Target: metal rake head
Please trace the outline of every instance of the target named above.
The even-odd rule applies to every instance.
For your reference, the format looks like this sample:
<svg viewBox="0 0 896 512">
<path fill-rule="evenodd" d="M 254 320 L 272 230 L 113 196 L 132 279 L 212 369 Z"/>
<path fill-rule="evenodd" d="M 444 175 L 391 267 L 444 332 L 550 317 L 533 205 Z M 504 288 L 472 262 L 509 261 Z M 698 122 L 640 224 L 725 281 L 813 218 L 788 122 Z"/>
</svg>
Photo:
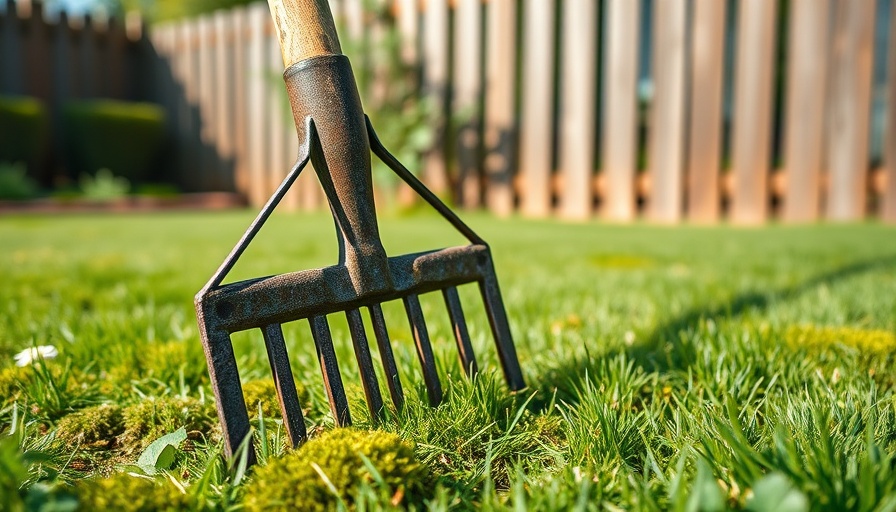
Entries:
<svg viewBox="0 0 896 512">
<path fill-rule="evenodd" d="M 442 400 L 442 390 L 418 295 L 429 292 L 442 291 L 464 370 L 471 375 L 478 371 L 456 286 L 475 282 L 479 286 L 508 387 L 518 391 L 524 384 L 488 245 L 384 148 L 362 110 L 348 59 L 340 54 L 308 58 L 288 68 L 284 74 L 299 135 L 303 142 L 296 165 L 195 300 L 200 329 L 228 452 L 232 454 L 249 433 L 249 421 L 229 334 L 258 328 L 263 334 L 287 432 L 294 446 L 302 443 L 307 434 L 291 371 L 281 324 L 305 319 L 309 321 L 332 413 L 337 425 L 349 425 L 351 420 L 326 315 L 345 312 L 368 406 L 374 418 L 382 411 L 383 403 L 360 310 L 367 307 L 393 402 L 400 409 L 404 397 L 380 304 L 401 298 L 407 312 L 430 403 L 435 406 Z M 336 265 L 222 285 L 222 281 L 310 159 L 313 163 L 337 224 L 340 260 Z M 469 245 L 388 258 L 380 240 L 371 186 L 370 159 L 371 151 L 468 239 Z"/>
</svg>

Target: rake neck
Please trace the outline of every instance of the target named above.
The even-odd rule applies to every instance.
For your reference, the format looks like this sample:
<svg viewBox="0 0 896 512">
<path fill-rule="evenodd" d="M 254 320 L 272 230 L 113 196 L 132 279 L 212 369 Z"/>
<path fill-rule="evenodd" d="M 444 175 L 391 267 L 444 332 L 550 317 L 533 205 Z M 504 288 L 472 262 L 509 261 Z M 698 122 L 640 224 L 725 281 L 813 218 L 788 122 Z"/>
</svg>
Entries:
<svg viewBox="0 0 896 512">
<path fill-rule="evenodd" d="M 289 67 L 283 74 L 300 140 L 304 139 L 306 119 L 311 118 L 314 128 L 311 143 L 311 160 L 328 200 L 341 237 L 344 260 L 358 294 L 365 294 L 390 291 L 393 287 L 387 258 L 379 236 L 372 187 L 370 146 L 361 102 L 348 58 L 342 55 L 323 55 L 305 59 Z"/>
</svg>

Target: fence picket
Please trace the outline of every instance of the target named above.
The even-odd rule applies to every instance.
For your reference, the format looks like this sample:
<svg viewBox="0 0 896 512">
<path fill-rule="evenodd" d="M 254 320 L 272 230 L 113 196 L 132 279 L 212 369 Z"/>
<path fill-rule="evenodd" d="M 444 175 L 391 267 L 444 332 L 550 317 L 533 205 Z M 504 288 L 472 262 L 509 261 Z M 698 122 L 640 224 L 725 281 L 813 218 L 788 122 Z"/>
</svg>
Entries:
<svg viewBox="0 0 896 512">
<path fill-rule="evenodd" d="M 423 18 L 423 93 L 440 115 L 441 120 L 433 127 L 435 131 L 434 140 L 431 147 L 424 156 L 423 182 L 437 195 L 445 195 L 448 191 L 448 180 L 445 162 L 445 110 L 447 94 L 448 66 L 448 7 L 447 0 L 427 0 Z"/>
<path fill-rule="evenodd" d="M 230 12 L 216 11 L 212 18 L 212 30 L 214 35 L 215 45 L 213 53 L 214 64 L 215 118 L 213 150 L 216 154 L 218 165 L 219 186 L 221 190 L 233 189 L 234 173 L 233 167 L 234 149 L 234 119 L 233 110 L 235 97 L 234 93 L 233 74 L 234 53 L 230 43 L 234 16 Z"/>
<path fill-rule="evenodd" d="M 597 48 L 598 4 L 592 0 L 567 0 L 563 3 L 562 32 L 562 53 L 560 127 L 559 169 L 563 176 L 558 213 L 563 217 L 573 219 L 586 219 L 591 216 L 593 203 L 594 153 L 597 85 L 595 48 Z"/>
<path fill-rule="evenodd" d="M 554 15 L 554 4 L 542 0 L 526 0 L 523 13 L 523 33 L 527 36 L 523 39 L 522 80 L 522 108 L 520 125 L 520 157 L 519 174 L 522 179 L 521 200 L 521 214 L 533 217 L 545 217 L 551 213 L 552 201 L 552 138 Z"/>
<path fill-rule="evenodd" d="M 785 135 L 785 169 L 788 186 L 784 200 L 783 219 L 788 222 L 805 222 L 817 220 L 820 212 L 820 182 L 822 163 L 826 102 L 825 98 L 829 40 L 828 29 L 830 17 L 827 3 L 820 3 L 814 0 L 791 0 L 790 23 L 788 49 L 787 103 Z"/>
<path fill-rule="evenodd" d="M 512 182 L 516 161 L 515 87 L 516 65 L 516 0 L 493 0 L 488 4 L 486 41 L 485 142 L 486 156 L 484 162 L 486 182 L 486 204 L 489 210 L 501 217 L 512 214 L 514 200 Z"/>
<path fill-rule="evenodd" d="M 875 0 L 837 0 L 834 22 L 835 26 L 830 84 L 827 154 L 827 163 L 829 171 L 829 185 L 827 189 L 826 212 L 829 220 L 842 221 L 857 220 L 866 213 L 866 191 L 869 163 L 868 159 L 869 125 L 875 7 Z"/>
<path fill-rule="evenodd" d="M 695 0 L 693 6 L 693 22 L 691 48 L 690 113 L 688 139 L 687 192 L 687 217 L 691 222 L 706 223 L 716 222 L 719 217 L 720 206 L 719 181 L 722 132 L 722 103 L 725 39 L 726 3 L 715 0 Z"/>
<path fill-rule="evenodd" d="M 651 179 L 648 215 L 652 221 L 664 223 L 680 221 L 682 210 L 682 189 L 685 143 L 685 111 L 686 93 L 685 76 L 687 5 L 686 0 L 657 0 L 654 4 L 654 34 L 653 51 L 654 94 L 649 135 L 649 164 Z"/>
<path fill-rule="evenodd" d="M 777 1 L 773 0 L 756 0 L 748 2 L 740 2 L 738 16 L 737 66 L 734 90 L 735 98 L 732 151 L 732 171 L 734 179 L 734 188 L 731 200 L 731 220 L 736 223 L 753 224 L 765 221 L 768 213 L 768 177 L 770 165 L 773 73 Z"/>
<path fill-rule="evenodd" d="M 461 113 L 462 118 L 457 126 L 455 135 L 457 174 L 457 196 L 459 205 L 469 208 L 479 207 L 481 203 L 481 175 L 480 171 L 481 141 L 480 131 L 481 115 L 479 108 L 482 88 L 481 57 L 481 0 L 455 0 L 454 67 L 453 112 Z"/>
<path fill-rule="evenodd" d="M 890 35 L 889 40 L 888 78 L 888 95 L 886 117 L 885 160 L 886 178 L 887 185 L 884 194 L 881 215 L 884 220 L 891 223 L 896 223 L 896 34 L 896 9 L 891 5 L 891 17 L 889 24 Z"/>
<path fill-rule="evenodd" d="M 637 168 L 638 134 L 637 130 L 638 120 L 637 91 L 638 69 L 638 37 L 640 17 L 640 3 L 628 0 L 607 0 L 605 30 L 606 50 L 604 68 L 604 114 L 601 135 L 602 142 L 601 149 L 602 171 L 606 185 L 601 201 L 600 213 L 603 218 L 615 221 L 629 221 L 635 218 L 635 175 Z"/>
<path fill-rule="evenodd" d="M 229 50 L 232 56 L 232 65 L 229 78 L 232 82 L 233 100 L 232 110 L 233 118 L 233 153 L 234 189 L 245 196 L 249 197 L 250 181 L 246 140 L 248 136 L 247 124 L 249 119 L 246 114 L 247 106 L 247 89 L 246 70 L 248 18 L 248 13 L 244 6 L 234 9 L 229 45 Z"/>
<path fill-rule="evenodd" d="M 266 21 L 270 16 L 266 4 L 258 2 L 247 7 L 247 14 L 249 22 L 245 76 L 247 80 L 247 109 L 248 127 L 247 147 L 250 182 L 249 199 L 252 206 L 258 207 L 265 204 L 269 196 L 267 175 L 268 163 L 266 142 L 268 135 L 268 127 L 265 121 L 266 97 L 265 83 L 266 55 L 265 46 L 268 39 L 265 33 Z"/>
</svg>

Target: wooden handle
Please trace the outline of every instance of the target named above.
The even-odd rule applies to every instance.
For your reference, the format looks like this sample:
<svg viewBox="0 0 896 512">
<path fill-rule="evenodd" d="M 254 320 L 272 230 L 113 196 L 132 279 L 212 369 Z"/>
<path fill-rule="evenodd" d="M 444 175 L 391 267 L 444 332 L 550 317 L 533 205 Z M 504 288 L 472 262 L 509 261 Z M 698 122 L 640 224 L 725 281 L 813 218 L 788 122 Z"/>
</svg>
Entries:
<svg viewBox="0 0 896 512">
<path fill-rule="evenodd" d="M 332 14 L 327 0 L 268 0 L 280 44 L 284 66 L 288 67 L 307 58 L 323 55 L 342 54 Z"/>
</svg>

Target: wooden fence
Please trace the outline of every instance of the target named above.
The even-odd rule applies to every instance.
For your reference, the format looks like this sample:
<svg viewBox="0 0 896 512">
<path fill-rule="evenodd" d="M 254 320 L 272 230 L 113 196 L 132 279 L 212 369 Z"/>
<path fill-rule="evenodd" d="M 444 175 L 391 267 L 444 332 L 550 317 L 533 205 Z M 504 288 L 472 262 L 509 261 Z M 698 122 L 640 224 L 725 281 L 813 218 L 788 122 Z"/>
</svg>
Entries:
<svg viewBox="0 0 896 512">
<path fill-rule="evenodd" d="M 773 218 L 789 222 L 862 219 L 871 216 L 896 222 L 896 72 L 896 35 L 881 45 L 874 34 L 894 32 L 896 13 L 892 0 L 642 0 L 379 0 L 379 11 L 370 12 L 368 0 L 330 0 L 355 69 L 374 67 L 363 94 L 366 106 L 395 79 L 367 60 L 391 33 L 400 35 L 400 62 L 418 68 L 419 92 L 438 112 L 429 127 L 435 140 L 423 155 L 418 173 L 433 190 L 466 208 L 486 208 L 497 214 L 627 221 L 643 218 L 653 222 L 756 223 Z M 231 189 L 244 193 L 252 205 L 262 205 L 293 163 L 298 146 L 283 94 L 282 63 L 265 2 L 193 19 L 158 25 L 148 32 L 149 50 L 132 67 L 153 67 L 143 85 L 169 113 L 169 131 L 178 151 L 172 166 L 185 190 Z M 286 208 L 317 209 L 326 205 L 312 172 L 305 172 L 285 201 Z M 872 114 L 882 110 L 886 120 L 880 159 L 871 159 Z M 886 101 L 873 101 L 874 64 L 887 61 Z"/>
</svg>

